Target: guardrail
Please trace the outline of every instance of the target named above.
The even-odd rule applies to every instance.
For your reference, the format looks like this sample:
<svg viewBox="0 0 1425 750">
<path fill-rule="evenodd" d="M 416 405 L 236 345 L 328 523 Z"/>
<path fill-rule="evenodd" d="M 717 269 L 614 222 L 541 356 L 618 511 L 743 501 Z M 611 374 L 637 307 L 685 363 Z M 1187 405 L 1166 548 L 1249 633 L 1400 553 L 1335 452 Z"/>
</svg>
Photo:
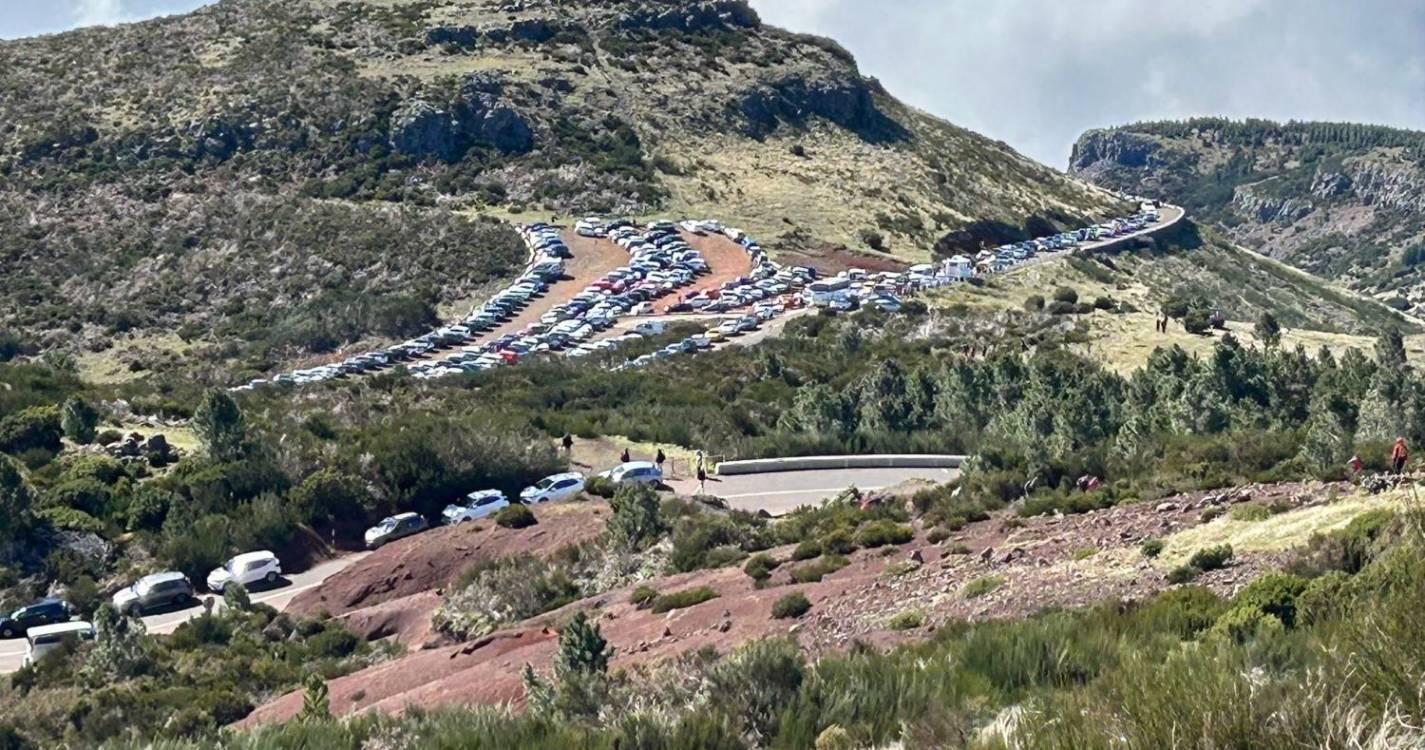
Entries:
<svg viewBox="0 0 1425 750">
<path fill-rule="evenodd" d="M 969 457 L 961 455 L 869 455 L 865 456 L 828 456 L 748 460 L 725 462 L 716 465 L 716 475 L 725 476 L 796 471 L 883 468 L 958 468 Z"/>
</svg>

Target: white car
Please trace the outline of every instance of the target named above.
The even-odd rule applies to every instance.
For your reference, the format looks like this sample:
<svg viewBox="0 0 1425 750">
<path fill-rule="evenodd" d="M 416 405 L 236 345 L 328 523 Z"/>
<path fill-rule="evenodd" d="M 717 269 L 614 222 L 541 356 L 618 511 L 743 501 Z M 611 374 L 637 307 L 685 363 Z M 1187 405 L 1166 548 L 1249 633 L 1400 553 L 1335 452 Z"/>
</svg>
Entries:
<svg viewBox="0 0 1425 750">
<path fill-rule="evenodd" d="M 644 461 L 636 461 L 622 464 L 615 468 L 601 473 L 597 475 L 616 484 L 646 485 L 656 487 L 662 482 L 662 473 L 655 463 Z"/>
<path fill-rule="evenodd" d="M 549 476 L 523 490 L 520 497 L 521 501 L 528 505 L 560 501 L 574 496 L 583 491 L 585 482 L 582 474 L 574 472 Z"/>
<path fill-rule="evenodd" d="M 268 585 L 274 585 L 282 574 L 280 562 L 274 553 L 265 550 L 240 554 L 227 561 L 223 566 L 215 569 L 208 574 L 206 581 L 208 589 L 215 593 L 223 593 L 227 585 L 235 581 L 248 588 L 259 581 Z"/>
<path fill-rule="evenodd" d="M 95 629 L 91 623 L 83 621 L 74 621 L 30 628 L 26 633 L 27 647 L 22 666 L 31 667 L 46 654 L 58 647 L 66 638 L 73 638 L 79 640 L 92 641 L 95 637 Z"/>
<path fill-rule="evenodd" d="M 442 512 L 442 519 L 448 526 L 481 519 L 492 515 L 511 504 L 502 491 L 495 490 L 471 492 L 462 504 L 449 504 Z"/>
</svg>

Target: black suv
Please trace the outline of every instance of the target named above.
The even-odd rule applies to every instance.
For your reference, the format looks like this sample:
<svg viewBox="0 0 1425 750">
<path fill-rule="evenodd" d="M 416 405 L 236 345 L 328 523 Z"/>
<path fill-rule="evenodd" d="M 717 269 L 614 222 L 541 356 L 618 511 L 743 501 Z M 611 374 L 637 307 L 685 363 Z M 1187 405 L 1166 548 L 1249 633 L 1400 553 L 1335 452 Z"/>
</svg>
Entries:
<svg viewBox="0 0 1425 750">
<path fill-rule="evenodd" d="M 69 621 L 71 613 L 69 605 L 62 600 L 55 598 L 47 598 L 16 610 L 7 617 L 0 618 L 0 638 L 10 639 L 24 636 L 29 628 Z"/>
</svg>

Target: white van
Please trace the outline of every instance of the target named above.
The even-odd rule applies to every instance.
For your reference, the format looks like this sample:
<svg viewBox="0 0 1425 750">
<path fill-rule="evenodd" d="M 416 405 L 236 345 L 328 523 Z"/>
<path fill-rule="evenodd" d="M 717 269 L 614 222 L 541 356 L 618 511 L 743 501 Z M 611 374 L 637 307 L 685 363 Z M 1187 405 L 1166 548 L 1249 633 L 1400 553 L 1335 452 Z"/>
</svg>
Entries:
<svg viewBox="0 0 1425 750">
<path fill-rule="evenodd" d="M 91 623 L 83 621 L 75 621 L 30 628 L 27 633 L 27 649 L 23 662 L 24 666 L 29 667 L 39 661 L 42 657 L 56 648 L 67 638 L 90 641 L 95 638 L 95 630 Z"/>
<path fill-rule="evenodd" d="M 660 335 L 664 333 L 666 329 L 666 323 L 659 321 L 648 321 L 637 324 L 632 330 L 642 336 L 651 336 Z"/>
</svg>

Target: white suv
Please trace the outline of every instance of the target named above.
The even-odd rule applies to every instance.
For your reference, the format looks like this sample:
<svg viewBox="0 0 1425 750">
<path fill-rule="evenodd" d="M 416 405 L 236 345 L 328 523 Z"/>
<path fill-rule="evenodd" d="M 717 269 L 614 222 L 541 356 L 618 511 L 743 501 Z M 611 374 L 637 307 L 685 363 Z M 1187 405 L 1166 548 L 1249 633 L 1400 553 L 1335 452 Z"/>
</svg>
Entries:
<svg viewBox="0 0 1425 750">
<path fill-rule="evenodd" d="M 487 517 L 510 505 L 503 492 L 496 490 L 471 492 L 462 504 L 449 504 L 442 512 L 442 518 L 445 523 L 451 525 L 472 521 Z"/>
<path fill-rule="evenodd" d="M 215 593 L 222 593 L 229 583 L 236 582 L 250 588 L 255 584 L 261 582 L 270 586 L 276 583 L 282 572 L 281 565 L 275 554 L 269 551 L 258 551 L 238 555 L 228 561 L 221 567 L 215 569 L 208 574 L 206 581 L 209 590 Z"/>
<path fill-rule="evenodd" d="M 528 505 L 564 500 L 574 496 L 583 491 L 584 487 L 584 475 L 575 472 L 553 475 L 541 480 L 534 485 L 526 488 L 521 492 L 521 501 Z"/>
</svg>

